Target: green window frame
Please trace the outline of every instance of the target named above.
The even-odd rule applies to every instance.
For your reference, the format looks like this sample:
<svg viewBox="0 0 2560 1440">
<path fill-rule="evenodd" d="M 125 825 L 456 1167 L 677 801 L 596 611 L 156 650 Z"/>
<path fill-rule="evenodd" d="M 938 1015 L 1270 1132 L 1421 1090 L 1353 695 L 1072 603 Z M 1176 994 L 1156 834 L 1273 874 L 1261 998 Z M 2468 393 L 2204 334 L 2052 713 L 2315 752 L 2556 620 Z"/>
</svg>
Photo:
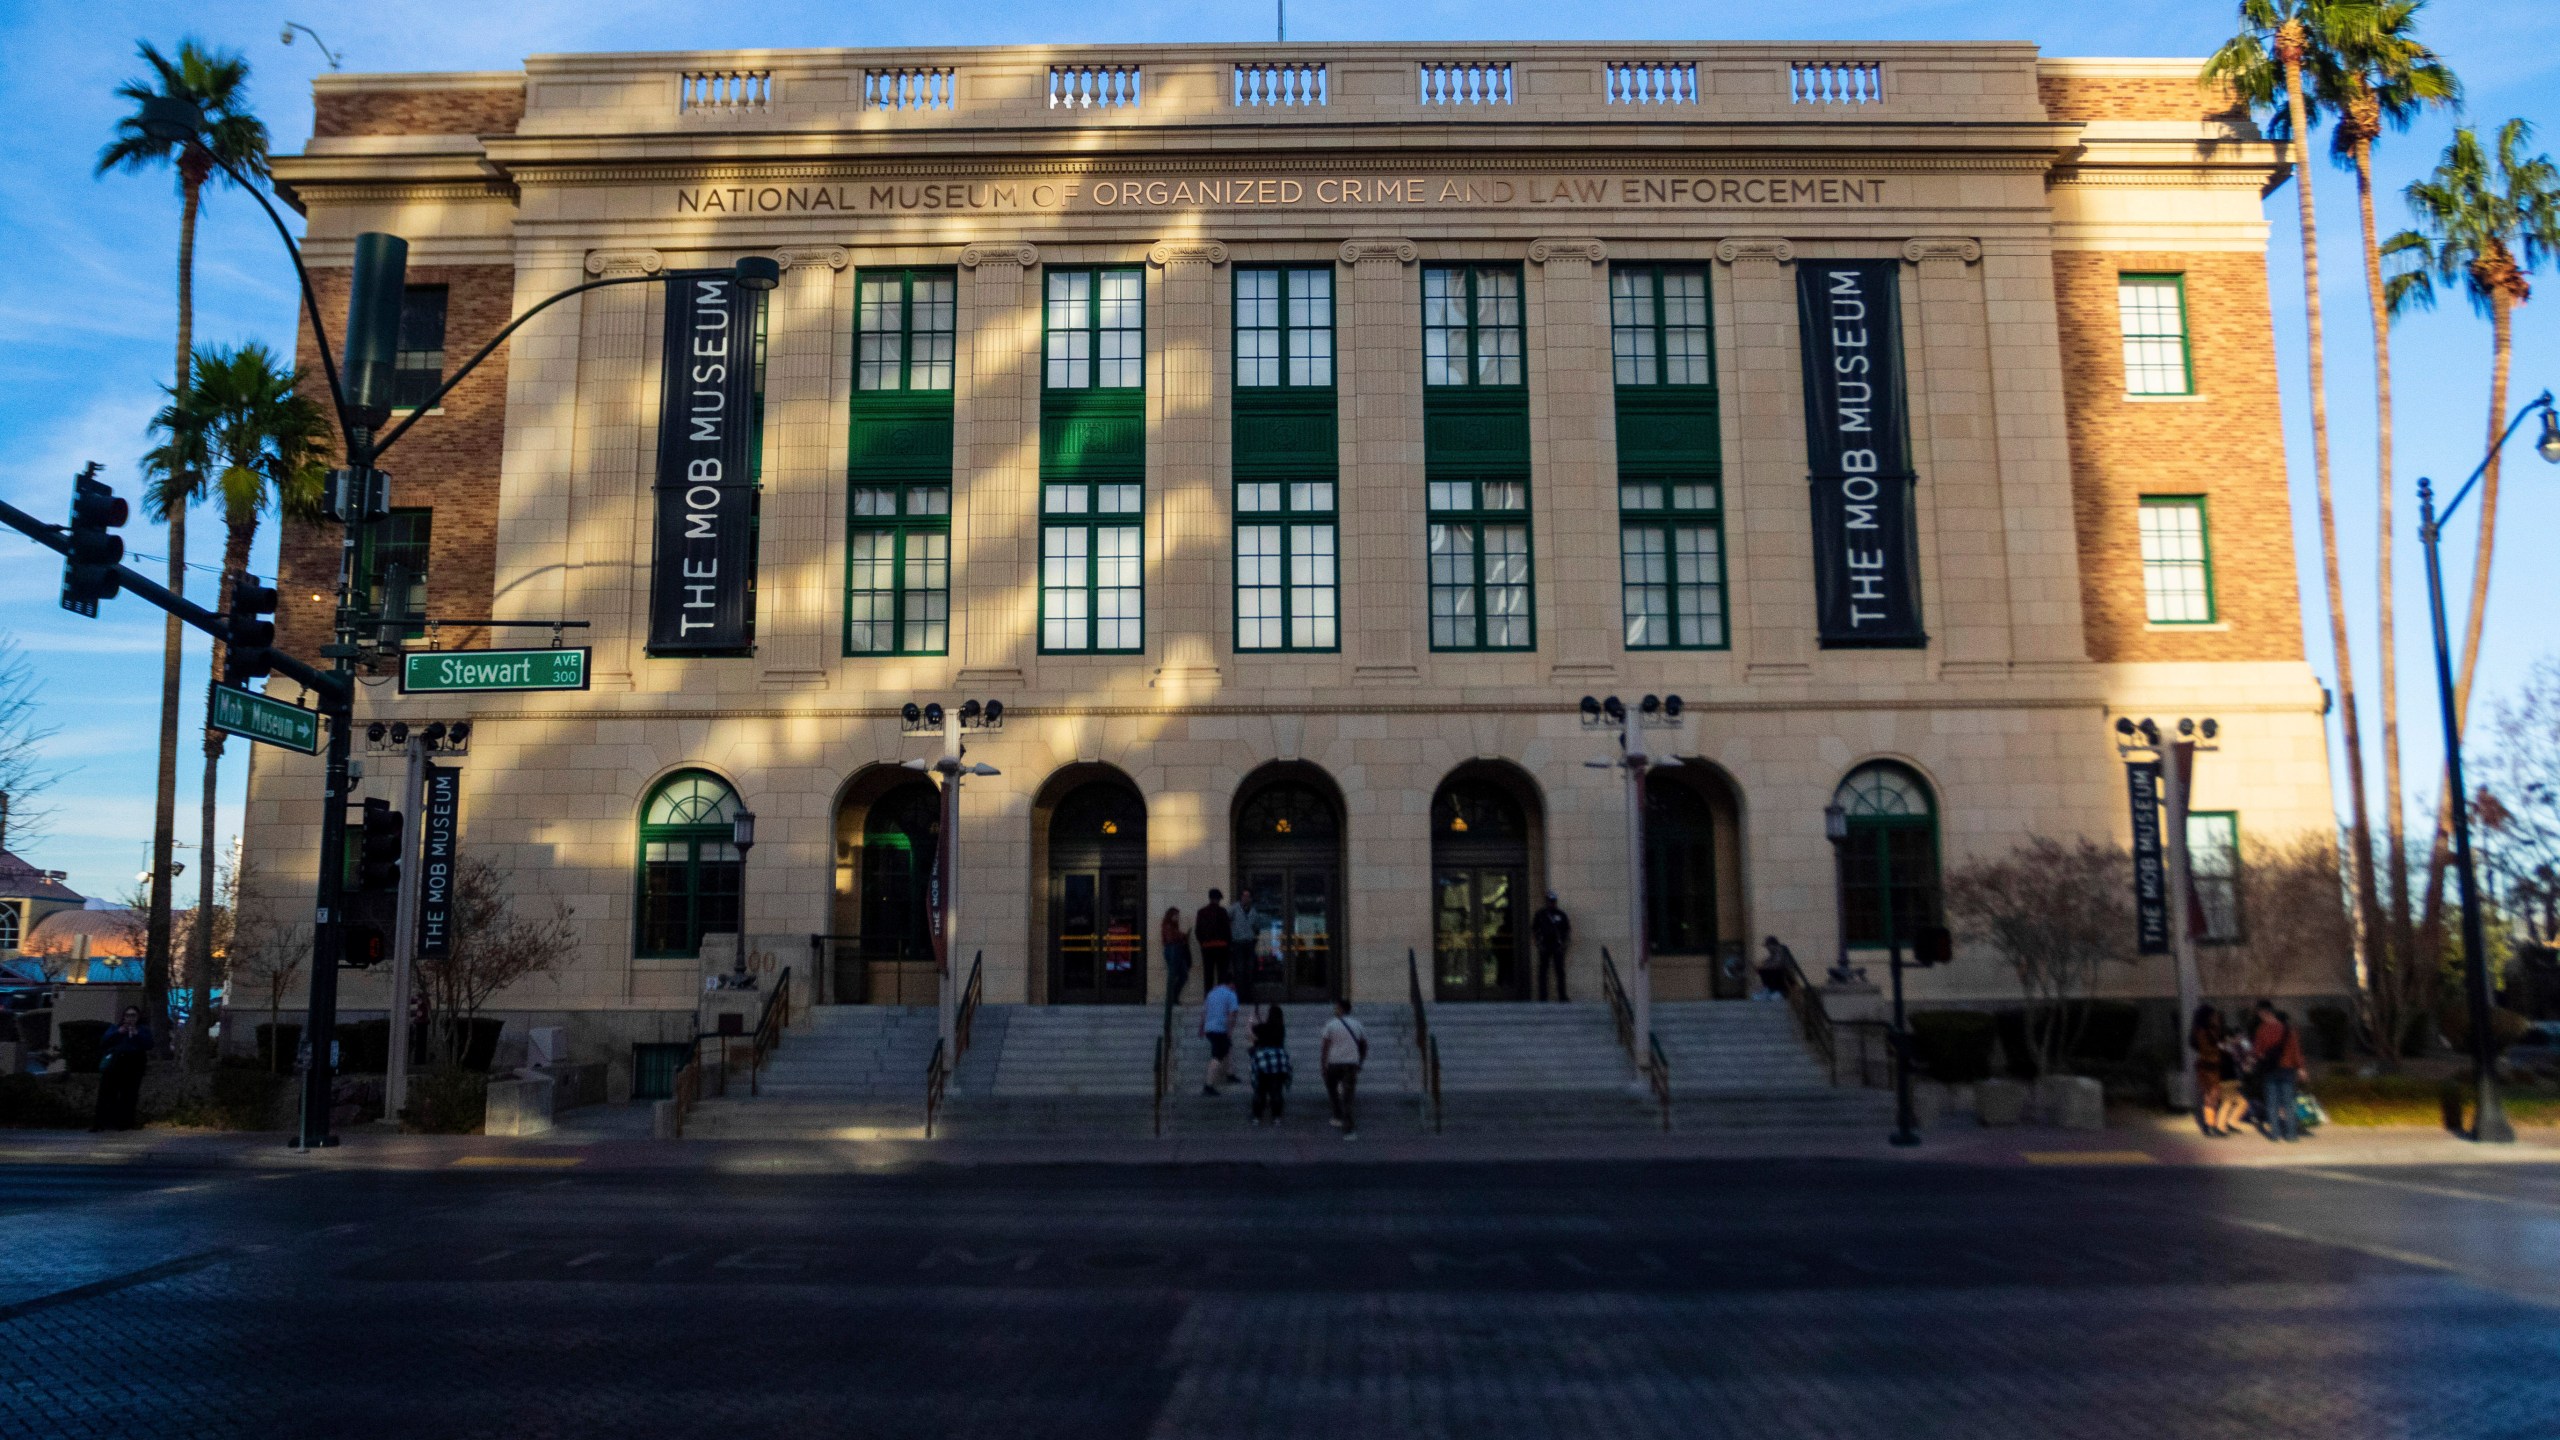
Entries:
<svg viewBox="0 0 2560 1440">
<path fill-rule="evenodd" d="M 2126 393 L 2137 396 L 2156 395 L 2181 396 L 2195 394 L 2189 322 L 2183 273 L 2120 273 L 2119 278 L 2119 311 Z"/>
<path fill-rule="evenodd" d="M 1136 654 L 1144 649 L 1144 578 L 1143 485 L 1136 482 L 1043 481 L 1040 578 L 1040 653 Z"/>
<path fill-rule="evenodd" d="M 1145 279 L 1143 267 L 1123 266 L 1052 267 L 1044 272 L 1044 390 L 1143 390 L 1145 362 Z"/>
<path fill-rule="evenodd" d="M 951 487 L 947 484 L 856 484 L 851 491 L 852 517 L 848 537 L 846 616 L 843 649 L 846 655 L 941 655 L 949 652 L 950 523 Z"/>
<path fill-rule="evenodd" d="M 1335 385 L 1334 274 L 1331 267 L 1238 266 L 1234 275 L 1234 386 L 1239 389 L 1331 389 Z"/>
<path fill-rule="evenodd" d="M 2199 625 L 2216 623 L 2218 614 L 2212 569 L 2210 530 L 2206 497 L 2196 495 L 2140 497 L 2138 508 L 2138 534 L 2147 622 L 2158 625 Z"/>
<path fill-rule="evenodd" d="M 2242 865 L 2241 837 L 2238 811 L 2189 811 L 2185 837 L 2189 871 L 2197 905 L 2206 923 L 2198 941 L 2210 944 L 2235 944 L 2244 938 L 2241 905 Z"/>
<path fill-rule="evenodd" d="M 404 569 L 405 613 L 422 619 L 427 615 L 428 571 L 431 555 L 432 507 L 395 508 L 385 515 L 358 528 L 353 606 L 358 614 L 379 614 L 386 571 L 395 564 Z M 423 636 L 426 628 L 421 624 L 407 627 L 406 633 L 412 638 Z"/>
<path fill-rule="evenodd" d="M 638 843 L 635 949 L 642 958 L 698 957 L 701 937 L 709 933 L 736 933 L 741 925 L 744 857 L 735 847 L 733 825 L 740 801 L 728 783 L 706 771 L 686 769 L 670 776 L 651 789 L 642 806 Z"/>
<path fill-rule="evenodd" d="M 1428 608 L 1431 648 L 1436 651 L 1526 651 L 1535 649 L 1534 577 L 1527 479 L 1443 480 L 1427 480 Z"/>
<path fill-rule="evenodd" d="M 1334 652 L 1340 650 L 1338 483 L 1330 478 L 1297 480 L 1238 480 L 1235 484 L 1235 649 L 1240 652 Z"/>
<path fill-rule="evenodd" d="M 1847 833 L 1836 849 L 1845 947 L 1864 949 L 1913 946 L 1921 928 L 1938 923 L 1943 910 L 1937 809 L 1926 781 L 1908 767 L 1890 762 L 1872 762 L 1855 768 L 1838 786 L 1832 801 L 1846 811 Z"/>
<path fill-rule="evenodd" d="M 1521 272 L 1517 265 L 1432 265 L 1422 271 L 1425 387 L 1471 387 L 1512 388 L 1525 387 L 1524 306 Z"/>
<path fill-rule="evenodd" d="M 1634 266 L 1616 265 L 1609 271 L 1614 380 L 1620 386 L 1712 387 L 1715 383 L 1710 282 L 1705 267 L 1652 265 Z"/>
<path fill-rule="evenodd" d="M 954 389 L 957 301 L 956 273 L 948 270 L 890 269 L 861 271 L 857 276 L 855 315 L 856 339 L 856 392 L 946 392 Z"/>
<path fill-rule="evenodd" d="M 1712 479 L 1620 479 L 1623 638 L 1629 650 L 1719 650 L 1729 648 L 1720 486 Z"/>
</svg>

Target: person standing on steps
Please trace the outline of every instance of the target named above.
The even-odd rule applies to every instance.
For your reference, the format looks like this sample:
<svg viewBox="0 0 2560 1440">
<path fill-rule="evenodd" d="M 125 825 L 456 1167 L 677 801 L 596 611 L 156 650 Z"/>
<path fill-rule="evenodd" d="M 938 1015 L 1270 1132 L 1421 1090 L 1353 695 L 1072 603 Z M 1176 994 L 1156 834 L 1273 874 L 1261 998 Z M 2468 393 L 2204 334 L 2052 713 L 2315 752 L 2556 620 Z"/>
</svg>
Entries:
<svg viewBox="0 0 2560 1440">
<path fill-rule="evenodd" d="M 1533 943 L 1537 956 L 1537 998 L 1543 1002 L 1547 997 L 1548 976 L 1553 973 L 1557 1002 L 1569 1002 L 1566 986 L 1565 956 L 1570 944 L 1571 920 L 1559 905 L 1557 891 L 1546 891 L 1544 905 L 1532 915 L 1531 926 Z"/>
<path fill-rule="evenodd" d="M 1369 1050 L 1364 1028 L 1351 1015 L 1352 1003 L 1347 997 L 1334 1001 L 1334 1016 L 1323 1029 L 1320 1040 L 1320 1063 L 1332 1113 L 1331 1123 L 1344 1131 L 1345 1141 L 1357 1139 L 1356 1092 L 1358 1078 Z"/>
<path fill-rule="evenodd" d="M 1205 996 L 1201 1030 L 1208 1044 L 1210 1054 L 1202 1094 L 1214 1097 L 1218 1092 L 1216 1087 L 1222 1077 L 1231 1083 L 1236 1079 L 1231 1062 L 1232 1029 L 1239 1004 L 1235 990 L 1226 979 L 1220 977 Z"/>
<path fill-rule="evenodd" d="M 1213 987 L 1230 980 L 1229 953 L 1232 930 L 1231 920 L 1220 890 L 1213 888 L 1207 892 L 1207 903 L 1197 912 L 1192 933 L 1203 969 L 1204 985 Z"/>
<path fill-rule="evenodd" d="M 1285 1106 L 1285 1093 L 1292 1077 L 1291 1058 L 1287 1048 L 1285 1014 L 1277 1004 L 1268 1007 L 1251 1031 L 1252 1047 L 1250 1061 L 1253 1077 L 1252 1122 L 1258 1126 L 1266 1120 L 1276 1127 L 1281 1121 Z"/>
<path fill-rule="evenodd" d="M 1179 1005 L 1192 968 L 1191 937 L 1183 925 L 1179 907 L 1169 907 L 1161 920 L 1160 935 L 1167 980 L 1166 995 L 1168 1004 Z"/>
</svg>

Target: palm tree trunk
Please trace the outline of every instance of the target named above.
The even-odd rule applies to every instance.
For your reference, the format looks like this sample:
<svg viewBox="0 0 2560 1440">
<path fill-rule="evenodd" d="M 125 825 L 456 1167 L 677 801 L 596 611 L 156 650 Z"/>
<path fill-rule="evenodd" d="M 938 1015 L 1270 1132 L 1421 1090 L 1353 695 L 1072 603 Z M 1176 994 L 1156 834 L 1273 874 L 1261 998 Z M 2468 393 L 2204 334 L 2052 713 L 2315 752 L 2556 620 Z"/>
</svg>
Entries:
<svg viewBox="0 0 2560 1440">
<path fill-rule="evenodd" d="M 150 899 L 146 930 L 145 1014 L 165 1049 L 170 1042 L 167 1008 L 171 967 L 172 879 L 179 729 L 178 717 L 184 630 L 174 614 L 165 620 L 163 666 Z M 178 258 L 178 323 L 173 396 L 182 398 L 190 383 L 192 347 L 192 263 L 202 180 L 182 169 L 182 216 Z M 168 515 L 168 588 L 175 594 L 184 595 L 187 504 L 181 494 Z"/>
<path fill-rule="evenodd" d="M 2379 252 L 2378 228 L 2373 198 L 2371 138 L 2367 133 L 2358 137 L 2353 153 L 2357 181 L 2363 255 L 2374 342 L 2377 442 L 2377 604 L 2382 765 L 2384 769 L 2385 847 L 2391 910 L 2380 944 L 2369 949 L 2369 961 L 2375 968 L 2374 994 L 2389 996 L 2388 1038 L 2376 1031 L 2384 1056 L 2396 1057 L 2400 1015 L 2409 997 L 2406 988 L 2411 963 L 2412 915 L 2408 871 L 2396 680 L 2396 596 L 2394 576 L 2394 416 L 2391 385 L 2389 308 Z"/>
<path fill-rule="evenodd" d="M 188 1024 L 186 1058 L 191 1067 L 210 1065 L 207 1047 L 214 976 L 211 921 L 215 894 L 216 812 L 220 761 L 225 749 L 225 734 L 209 724 L 204 729 L 204 760 L 200 817 L 200 863 L 197 921 L 191 928 L 188 961 L 190 1011 Z M 230 594 L 246 568 L 257 522 L 254 511 L 244 519 L 236 512 L 228 516 L 224 560 L 215 599 L 217 611 L 228 608 Z M 211 664 L 215 675 L 219 677 L 227 646 L 219 639 L 213 642 Z"/>
<path fill-rule="evenodd" d="M 2303 253 L 2311 412 L 2317 505 L 2329 621 L 2338 676 L 2342 742 L 2348 770 L 2358 931 L 2370 937 L 2377 928 L 2371 840 L 2357 704 L 2345 618 L 2338 552 L 2328 444 L 2323 315 L 2319 288 L 2315 209 L 2308 158 L 2311 131 L 2303 89 L 2298 37 L 2289 33 L 2279 43 L 2289 109 Z"/>
<path fill-rule="evenodd" d="M 2457 735 L 2468 735 L 2467 715 L 2488 598 L 2501 466 L 2498 446 L 2505 428 L 2510 375 L 2513 296 L 2501 286 L 2489 291 L 2493 332 L 2493 363 L 2487 443 L 2489 447 L 2480 481 L 2480 519 L 2462 655 L 2455 682 L 2455 720 Z M 2444 880 L 2451 858 L 2451 833 L 2455 806 L 2465 798 L 2448 794 L 2440 796 L 2436 831 L 2430 857 L 2424 905 L 2423 931 L 2429 940 L 2429 954 L 2437 953 L 2441 945 Z"/>
</svg>

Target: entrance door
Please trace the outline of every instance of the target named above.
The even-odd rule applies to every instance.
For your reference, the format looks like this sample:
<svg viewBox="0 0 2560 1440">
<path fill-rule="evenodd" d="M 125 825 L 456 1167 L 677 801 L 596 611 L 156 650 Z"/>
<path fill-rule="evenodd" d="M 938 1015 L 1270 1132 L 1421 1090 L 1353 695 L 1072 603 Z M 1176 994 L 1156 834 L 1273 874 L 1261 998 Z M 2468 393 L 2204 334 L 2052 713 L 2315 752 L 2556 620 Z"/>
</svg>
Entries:
<svg viewBox="0 0 2560 1440">
<path fill-rule="evenodd" d="M 1239 932 L 1235 940 L 1246 960 L 1241 980 L 1241 997 L 1255 1003 L 1330 1001 L 1340 993 L 1339 943 L 1341 907 L 1339 827 L 1334 801 L 1318 783 L 1282 776 L 1254 788 L 1238 811 L 1236 824 L 1237 890 L 1250 896 L 1249 933 Z"/>
<path fill-rule="evenodd" d="M 1463 772 L 1443 785 L 1433 802 L 1433 835 L 1435 991 L 1441 1001 L 1526 999 L 1531 975 L 1527 952 L 1530 881 L 1530 812 L 1513 790 L 1495 775 Z"/>
<path fill-rule="evenodd" d="M 1435 964 L 1437 998 L 1445 1001 L 1521 999 L 1526 994 L 1525 927 L 1519 923 L 1521 898 L 1527 887 L 1524 873 L 1513 869 L 1485 867 L 1443 868 L 1436 873 Z"/>
<path fill-rule="evenodd" d="M 865 822 L 859 872 L 859 929 L 856 947 L 862 971 L 850 987 L 840 974 L 837 993 L 880 1004 L 931 1005 L 939 996 L 930 938 L 931 878 L 939 827 L 941 796 L 929 782 L 916 781 L 901 785 L 874 801 Z"/>
<path fill-rule="evenodd" d="M 1147 992 L 1146 840 L 1143 802 L 1123 781 L 1096 779 L 1067 794 L 1051 818 L 1049 868 L 1050 997 L 1057 1003 L 1141 1003 Z"/>
</svg>

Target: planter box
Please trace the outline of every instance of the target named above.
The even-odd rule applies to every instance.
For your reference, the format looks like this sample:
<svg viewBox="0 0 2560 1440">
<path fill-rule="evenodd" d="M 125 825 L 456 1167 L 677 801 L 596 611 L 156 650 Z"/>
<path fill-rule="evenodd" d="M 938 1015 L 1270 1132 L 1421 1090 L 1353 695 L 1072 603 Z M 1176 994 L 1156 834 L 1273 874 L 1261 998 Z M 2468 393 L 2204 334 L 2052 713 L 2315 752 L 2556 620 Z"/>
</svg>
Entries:
<svg viewBox="0 0 2560 1440">
<path fill-rule="evenodd" d="M 1977 1111 L 1981 1124 L 1987 1127 L 2014 1126 L 2024 1122 L 2031 1093 L 2026 1085 L 2012 1080 L 1996 1079 L 1979 1082 L 1975 1087 Z"/>
<path fill-rule="evenodd" d="M 525 1137 L 550 1133 L 553 1128 L 554 1082 L 547 1076 L 506 1080 L 494 1079 L 487 1083 L 483 1133 L 492 1136 Z"/>
<path fill-rule="evenodd" d="M 2094 1130 L 2105 1128 L 2104 1091 L 2101 1082 L 2093 1078 L 2073 1076 L 2045 1076 L 2035 1083 L 2035 1117 L 2042 1123 L 2067 1129 Z"/>
</svg>

